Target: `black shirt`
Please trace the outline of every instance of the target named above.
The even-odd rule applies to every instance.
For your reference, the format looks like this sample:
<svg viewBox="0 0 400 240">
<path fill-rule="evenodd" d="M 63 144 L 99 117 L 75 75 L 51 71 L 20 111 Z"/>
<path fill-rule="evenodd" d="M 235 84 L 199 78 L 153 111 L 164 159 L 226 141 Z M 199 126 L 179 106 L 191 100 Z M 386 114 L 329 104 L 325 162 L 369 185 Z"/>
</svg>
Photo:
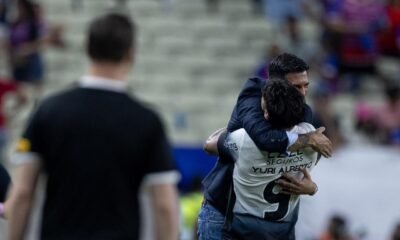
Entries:
<svg viewBox="0 0 400 240">
<path fill-rule="evenodd" d="M 0 203 L 2 203 L 5 201 L 7 192 L 10 184 L 11 183 L 11 179 L 8 173 L 4 167 L 0 164 Z"/>
<path fill-rule="evenodd" d="M 174 166 L 161 122 L 157 115 L 124 93 L 88 88 L 74 88 L 49 98 L 42 103 L 30 121 L 28 127 L 23 136 L 29 143 L 30 148 L 26 151 L 38 154 L 43 162 L 44 171 L 47 175 L 47 187 L 42 219 L 41 239 L 72 239 L 76 240 L 103 239 L 138 239 L 139 219 L 138 188 L 146 174 L 162 172 L 173 170 Z"/>
</svg>

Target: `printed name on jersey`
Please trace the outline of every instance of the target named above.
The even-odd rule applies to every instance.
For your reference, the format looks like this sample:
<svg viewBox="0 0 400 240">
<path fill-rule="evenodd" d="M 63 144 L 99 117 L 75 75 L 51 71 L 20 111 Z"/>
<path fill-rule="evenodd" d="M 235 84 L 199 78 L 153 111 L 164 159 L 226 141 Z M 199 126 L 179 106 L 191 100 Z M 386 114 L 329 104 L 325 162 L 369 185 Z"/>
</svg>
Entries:
<svg viewBox="0 0 400 240">
<path fill-rule="evenodd" d="M 270 168 L 266 167 L 265 168 L 261 167 L 254 167 L 253 165 L 252 169 L 254 173 L 267 174 L 274 174 L 279 173 L 279 174 L 287 172 L 294 172 L 299 171 L 302 169 L 306 168 L 310 169 L 312 166 L 312 162 L 309 163 L 291 166 L 286 166 L 279 168 L 274 167 Z"/>
</svg>

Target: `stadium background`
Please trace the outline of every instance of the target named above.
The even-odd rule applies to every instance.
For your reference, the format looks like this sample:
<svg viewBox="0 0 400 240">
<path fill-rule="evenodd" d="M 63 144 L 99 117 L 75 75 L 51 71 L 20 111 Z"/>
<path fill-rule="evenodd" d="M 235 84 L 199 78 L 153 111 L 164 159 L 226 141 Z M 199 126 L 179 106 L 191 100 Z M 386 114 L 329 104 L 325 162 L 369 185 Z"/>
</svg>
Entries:
<svg viewBox="0 0 400 240">
<path fill-rule="evenodd" d="M 260 13 L 255 14 L 250 1 L 242 0 L 221 0 L 218 10 L 210 13 L 203 0 L 128 0 L 124 10 L 134 18 L 138 26 L 138 43 L 136 61 L 129 83 L 132 94 L 149 103 L 158 111 L 164 120 L 183 178 L 180 184 L 183 196 L 205 175 L 215 162 L 215 158 L 208 156 L 201 151 L 202 142 L 215 130 L 226 125 L 238 94 L 245 79 L 252 75 L 264 56 L 267 48 L 286 41 L 283 28 L 277 28 Z M 379 145 L 355 129 L 357 103 L 363 102 L 376 106 L 385 102 L 382 84 L 373 77 L 365 77 L 358 92 L 348 91 L 336 92 L 332 99 L 332 110 L 338 117 L 346 143 L 336 150 L 332 159 L 323 159 L 313 173 L 313 177 L 319 185 L 320 191 L 315 197 L 304 197 L 301 209 L 301 215 L 298 225 L 298 239 L 316 239 L 325 231 L 329 218 L 334 214 L 339 214 L 347 219 L 349 232 L 357 239 L 388 239 L 396 223 L 400 221 L 400 189 L 399 182 L 400 160 L 398 147 Z M 44 51 L 47 71 L 43 89 L 44 96 L 66 87 L 78 79 L 85 68 L 84 39 L 87 23 L 95 16 L 105 11 L 115 4 L 112 0 L 82 0 L 82 5 L 75 9 L 70 6 L 72 1 L 50 0 L 40 0 L 46 21 L 50 24 L 62 26 L 65 48 L 49 48 Z M 300 22 L 301 36 L 311 50 L 318 48 L 322 29 L 318 22 L 306 17 Z M 17 113 L 10 125 L 11 141 L 8 152 L 12 151 L 13 142 L 20 133 L 21 129 L 34 106 L 33 102 Z M 397 59 L 382 57 L 376 62 L 380 71 L 390 77 L 400 76 L 400 65 Z M 310 77 L 311 87 L 309 96 L 318 91 L 317 83 L 320 79 L 317 69 L 311 66 Z M 188 215 L 194 216 L 199 200 L 198 196 L 191 205 Z M 191 239 L 190 224 L 185 223 L 185 239 Z M 2 75 L 6 74 L 5 58 L 0 58 Z M 4 222 L 0 222 L 0 240 L 4 235 Z M 313 106 L 313 99 L 309 97 L 308 102 Z M 315 11 L 323 11 L 315 5 Z M 285 51 L 285 46 L 279 46 Z"/>
</svg>

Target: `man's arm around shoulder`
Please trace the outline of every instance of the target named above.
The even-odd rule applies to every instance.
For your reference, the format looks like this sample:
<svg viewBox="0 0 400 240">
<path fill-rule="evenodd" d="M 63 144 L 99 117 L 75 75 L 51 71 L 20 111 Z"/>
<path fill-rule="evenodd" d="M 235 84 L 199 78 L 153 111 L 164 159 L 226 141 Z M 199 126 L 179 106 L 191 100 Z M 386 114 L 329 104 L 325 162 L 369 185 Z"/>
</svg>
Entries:
<svg viewBox="0 0 400 240">
<path fill-rule="evenodd" d="M 331 141 L 322 133 L 325 131 L 325 127 L 320 127 L 315 131 L 305 134 L 299 134 L 297 141 L 288 148 L 289 151 L 293 152 L 306 147 L 310 147 L 321 154 L 325 157 L 327 158 L 332 156 L 332 152 L 333 150 Z"/>
<path fill-rule="evenodd" d="M 225 132 L 226 132 L 226 128 L 220 128 L 210 135 L 203 145 L 203 150 L 207 153 L 211 155 L 215 155 L 217 156 L 219 155 L 218 142 L 221 135 Z"/>
</svg>

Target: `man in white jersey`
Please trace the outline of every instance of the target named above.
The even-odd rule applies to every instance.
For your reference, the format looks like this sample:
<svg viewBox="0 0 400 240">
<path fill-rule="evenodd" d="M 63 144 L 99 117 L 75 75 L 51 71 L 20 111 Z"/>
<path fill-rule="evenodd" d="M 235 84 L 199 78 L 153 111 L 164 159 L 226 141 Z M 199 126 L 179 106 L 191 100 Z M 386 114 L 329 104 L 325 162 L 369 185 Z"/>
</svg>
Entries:
<svg viewBox="0 0 400 240">
<path fill-rule="evenodd" d="M 303 178 L 308 179 L 302 189 L 308 189 L 308 193 L 312 195 L 317 191 L 316 185 L 312 182 L 307 169 L 311 170 L 315 165 L 319 157 L 317 152 L 309 148 L 286 154 L 260 151 L 244 129 L 240 129 L 229 134 L 224 143 L 224 147 L 228 149 L 235 162 L 233 175 L 234 189 L 236 199 L 233 211 L 232 234 L 238 239 L 261 240 L 288 240 L 295 239 L 294 232 L 294 227 L 298 217 L 299 195 L 295 194 L 286 194 L 296 192 L 297 187 L 294 183 Z M 297 134 L 303 134 L 316 130 L 310 123 L 301 123 L 304 113 L 304 98 L 295 87 L 283 80 L 273 80 L 268 82 L 263 91 L 262 105 L 265 113 L 265 118 L 276 128 L 284 129 Z M 284 191 L 276 184 L 284 181 Z"/>
</svg>

